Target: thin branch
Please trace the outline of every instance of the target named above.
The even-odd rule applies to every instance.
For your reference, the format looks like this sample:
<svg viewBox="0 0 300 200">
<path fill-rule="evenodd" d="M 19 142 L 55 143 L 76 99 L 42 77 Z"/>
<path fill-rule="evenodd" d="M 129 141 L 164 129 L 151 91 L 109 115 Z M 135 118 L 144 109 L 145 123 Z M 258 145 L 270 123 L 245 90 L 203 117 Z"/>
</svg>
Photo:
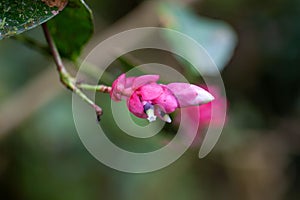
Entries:
<svg viewBox="0 0 300 200">
<path fill-rule="evenodd" d="M 54 59 L 55 63 L 57 67 L 58 72 L 62 75 L 65 74 L 67 75 L 68 73 L 65 68 L 59 53 L 57 49 L 53 39 L 47 26 L 47 23 L 43 23 L 42 26 L 45 36 L 46 40 L 48 44 L 52 55 Z"/>
<path fill-rule="evenodd" d="M 59 72 L 60 79 L 63 85 L 64 85 L 73 92 L 79 96 L 86 102 L 91 106 L 93 107 L 96 112 L 97 117 L 98 121 L 100 121 L 100 117 L 102 114 L 102 109 L 90 99 L 78 88 L 74 78 L 69 74 L 64 65 L 57 49 L 54 41 L 50 33 L 46 23 L 45 22 L 42 26 L 45 36 L 51 52 L 54 59 L 55 65 L 56 63 L 58 74 Z"/>
<path fill-rule="evenodd" d="M 77 87 L 81 89 L 94 91 L 99 92 L 106 93 L 110 93 L 110 92 L 112 88 L 108 86 L 104 85 L 92 85 L 81 83 L 77 83 Z"/>
</svg>

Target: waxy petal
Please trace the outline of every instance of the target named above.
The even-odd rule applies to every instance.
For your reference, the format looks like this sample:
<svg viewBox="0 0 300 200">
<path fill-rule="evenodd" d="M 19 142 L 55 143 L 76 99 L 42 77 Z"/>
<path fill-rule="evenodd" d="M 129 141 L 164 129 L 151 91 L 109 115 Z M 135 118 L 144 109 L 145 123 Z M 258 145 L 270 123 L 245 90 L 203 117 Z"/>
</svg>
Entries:
<svg viewBox="0 0 300 200">
<path fill-rule="evenodd" d="M 152 84 L 149 84 L 142 86 L 136 91 L 141 97 L 144 101 L 149 101 L 154 99 L 160 96 L 163 92 L 164 91 L 161 85 L 154 83 L 150 83 Z"/>
<path fill-rule="evenodd" d="M 147 116 L 145 112 L 144 111 L 144 106 L 142 102 L 140 100 L 139 96 L 135 93 L 133 93 L 129 99 L 127 103 L 128 108 L 130 112 L 134 114 L 136 116 L 142 118 L 147 118 Z"/>
<path fill-rule="evenodd" d="M 178 103 L 177 99 L 174 95 L 167 87 L 163 86 L 162 87 L 164 88 L 163 93 L 156 98 L 152 101 L 153 103 L 158 105 L 163 108 L 164 108 L 165 112 L 168 113 L 174 112 L 177 107 L 178 109 Z"/>
<path fill-rule="evenodd" d="M 125 74 L 120 75 L 115 81 L 114 81 L 112 85 L 112 89 L 110 93 L 111 99 L 113 99 L 115 101 L 120 101 L 122 96 L 122 91 L 123 91 L 125 87 L 125 83 L 126 79 Z"/>
<path fill-rule="evenodd" d="M 172 84 L 168 84 L 167 86 L 173 93 L 176 97 L 178 101 L 179 105 L 179 107 L 186 107 L 188 106 L 199 105 L 210 102 L 210 101 L 214 100 L 214 97 L 207 91 L 202 88 L 192 84 L 184 83 L 170 83 Z"/>
<path fill-rule="evenodd" d="M 159 75 L 145 75 L 137 77 L 136 77 L 134 81 L 133 82 L 132 86 L 131 86 L 133 89 L 134 90 L 142 86 L 150 83 L 154 83 L 158 81 L 159 79 Z"/>
<path fill-rule="evenodd" d="M 159 75 L 145 75 L 137 77 L 128 77 L 127 79 L 125 73 L 123 73 L 114 81 L 112 85 L 112 89 L 110 93 L 111 99 L 115 101 L 119 101 L 123 98 L 122 97 L 126 99 L 131 96 L 131 95 L 135 90 L 144 85 L 151 84 L 149 83 L 154 83 L 159 79 Z"/>
</svg>

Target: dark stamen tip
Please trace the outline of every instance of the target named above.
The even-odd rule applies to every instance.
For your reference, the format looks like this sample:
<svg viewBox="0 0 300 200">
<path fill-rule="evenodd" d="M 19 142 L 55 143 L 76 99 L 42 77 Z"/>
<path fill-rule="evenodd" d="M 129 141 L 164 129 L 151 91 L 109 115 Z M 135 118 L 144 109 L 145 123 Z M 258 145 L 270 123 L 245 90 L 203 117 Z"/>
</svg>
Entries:
<svg viewBox="0 0 300 200">
<path fill-rule="evenodd" d="M 144 110 L 145 112 L 150 109 L 153 109 L 153 105 L 151 103 L 147 102 L 144 106 Z"/>
</svg>

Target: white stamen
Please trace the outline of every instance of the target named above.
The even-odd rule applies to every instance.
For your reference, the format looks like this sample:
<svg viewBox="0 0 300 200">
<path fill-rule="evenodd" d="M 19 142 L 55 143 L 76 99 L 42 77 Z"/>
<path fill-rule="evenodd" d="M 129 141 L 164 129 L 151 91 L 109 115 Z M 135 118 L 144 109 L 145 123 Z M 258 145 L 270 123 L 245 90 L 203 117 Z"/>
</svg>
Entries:
<svg viewBox="0 0 300 200">
<path fill-rule="evenodd" d="M 152 122 L 156 120 L 157 116 L 155 116 L 154 112 L 154 108 L 148 108 L 150 109 L 146 110 L 146 115 L 147 113 L 148 118 L 147 118 L 149 122 Z"/>
<path fill-rule="evenodd" d="M 169 115 L 168 114 L 164 114 L 166 115 L 162 116 L 162 118 L 165 122 L 169 123 L 173 122 L 172 121 Z"/>
</svg>

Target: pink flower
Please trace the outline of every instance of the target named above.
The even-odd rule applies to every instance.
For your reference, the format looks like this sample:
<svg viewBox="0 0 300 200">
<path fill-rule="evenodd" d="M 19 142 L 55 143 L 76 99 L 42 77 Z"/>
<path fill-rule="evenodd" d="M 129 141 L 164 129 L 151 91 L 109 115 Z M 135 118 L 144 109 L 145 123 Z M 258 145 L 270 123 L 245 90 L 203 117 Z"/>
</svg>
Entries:
<svg viewBox="0 0 300 200">
<path fill-rule="evenodd" d="M 171 83 L 167 85 L 159 84 L 157 82 L 159 78 L 159 75 L 145 75 L 137 77 L 130 77 L 126 78 L 125 74 L 121 74 L 112 84 L 112 89 L 110 93 L 111 99 L 115 101 L 119 101 L 122 99 L 126 100 L 129 111 L 139 118 L 147 118 L 150 122 L 155 121 L 157 116 L 168 123 L 172 122 L 168 114 L 174 112 L 176 108 L 180 108 L 185 107 L 207 103 L 213 100 L 215 98 L 205 90 L 195 85 L 190 84 L 186 83 Z"/>
</svg>

